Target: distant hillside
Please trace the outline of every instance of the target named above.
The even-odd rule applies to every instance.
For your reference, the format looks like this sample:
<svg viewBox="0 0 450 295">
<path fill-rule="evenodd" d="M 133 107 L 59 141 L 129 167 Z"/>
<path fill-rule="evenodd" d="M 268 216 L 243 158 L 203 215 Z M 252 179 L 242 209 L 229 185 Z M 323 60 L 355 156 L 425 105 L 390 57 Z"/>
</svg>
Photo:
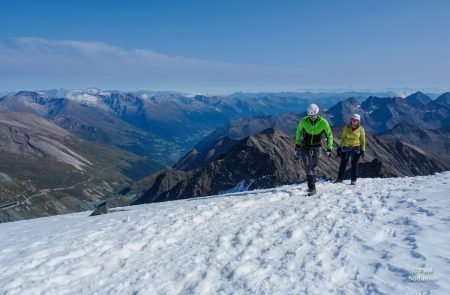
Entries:
<svg viewBox="0 0 450 295">
<path fill-rule="evenodd" d="M 100 105 L 94 104 L 91 102 L 77 101 L 61 98 L 57 99 L 49 98 L 34 92 L 21 91 L 15 95 L 7 96 L 0 98 L 0 113 L 19 112 L 33 114 L 45 119 L 50 120 L 79 138 L 92 142 L 109 145 L 115 147 L 134 153 L 138 155 L 147 157 L 146 165 L 142 166 L 144 175 L 155 171 L 167 165 L 176 159 L 177 157 L 171 160 L 170 157 L 174 150 L 170 144 L 145 131 L 135 127 L 119 118 Z"/>
<path fill-rule="evenodd" d="M 89 209 L 93 207 L 86 200 L 108 199 L 118 191 L 131 183 L 133 171 L 143 159 L 135 155 L 118 149 L 81 140 L 49 121 L 28 113 L 0 113 L 0 204 L 15 203 L 19 205 L 9 210 L 0 210 L 0 221 L 6 221 L 65 213 Z"/>
<path fill-rule="evenodd" d="M 419 148 L 423 151 L 432 155 L 441 161 L 448 167 L 450 167 L 450 126 L 438 129 L 426 129 L 406 123 L 400 123 L 392 129 L 380 134 L 381 137 L 400 140 L 404 142 L 415 146 Z"/>
</svg>

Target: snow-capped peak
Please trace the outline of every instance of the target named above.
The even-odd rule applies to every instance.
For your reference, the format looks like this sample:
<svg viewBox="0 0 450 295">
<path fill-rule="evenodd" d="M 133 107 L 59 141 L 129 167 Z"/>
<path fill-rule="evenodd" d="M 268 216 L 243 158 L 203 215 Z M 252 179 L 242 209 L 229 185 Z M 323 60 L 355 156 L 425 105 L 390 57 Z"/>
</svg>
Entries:
<svg viewBox="0 0 450 295">
<path fill-rule="evenodd" d="M 84 93 L 75 93 L 71 92 L 67 94 L 66 98 L 77 101 L 82 102 L 96 103 L 98 101 L 98 97 L 90 94 Z"/>
</svg>

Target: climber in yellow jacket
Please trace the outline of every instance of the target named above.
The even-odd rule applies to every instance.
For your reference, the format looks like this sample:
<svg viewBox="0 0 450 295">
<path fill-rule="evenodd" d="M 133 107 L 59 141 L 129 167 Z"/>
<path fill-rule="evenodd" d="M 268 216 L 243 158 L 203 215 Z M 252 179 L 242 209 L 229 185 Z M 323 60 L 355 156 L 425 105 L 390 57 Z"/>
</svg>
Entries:
<svg viewBox="0 0 450 295">
<path fill-rule="evenodd" d="M 353 186 L 356 182 L 358 175 L 358 162 L 360 158 L 364 158 L 365 148 L 366 143 L 365 138 L 365 132 L 364 128 L 360 124 L 360 115 L 354 114 L 351 119 L 350 124 L 346 125 L 342 131 L 341 142 L 340 146 L 337 151 L 338 156 L 340 156 L 341 160 L 338 175 L 336 182 L 342 182 L 344 177 L 345 170 L 349 159 L 352 158 L 351 163 L 351 183 Z"/>
</svg>

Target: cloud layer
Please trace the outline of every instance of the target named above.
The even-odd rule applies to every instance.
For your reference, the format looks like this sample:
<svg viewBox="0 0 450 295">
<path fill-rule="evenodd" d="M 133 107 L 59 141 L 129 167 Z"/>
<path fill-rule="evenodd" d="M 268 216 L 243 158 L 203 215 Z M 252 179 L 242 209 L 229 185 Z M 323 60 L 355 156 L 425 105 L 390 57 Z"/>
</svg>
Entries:
<svg viewBox="0 0 450 295">
<path fill-rule="evenodd" d="M 35 87 L 47 87 L 51 84 L 60 87 L 68 87 L 93 85 L 109 88 L 170 88 L 195 86 L 200 87 L 214 84 L 233 85 L 249 83 L 258 83 L 274 79 L 278 70 L 254 65 L 233 64 L 213 61 L 194 59 L 181 56 L 170 56 L 144 49 L 126 49 L 99 42 L 89 42 L 66 40 L 52 40 L 30 37 L 16 38 L 14 47 L 8 47 L 0 45 L 0 76 L 3 81 L 8 81 L 13 85 L 0 85 L 3 88 L 18 87 L 22 88 Z"/>
<path fill-rule="evenodd" d="M 209 91 L 271 91 L 328 88 L 372 88 L 401 87 L 407 86 L 416 88 L 425 87 L 448 87 L 448 71 L 449 61 L 444 61 L 437 64 L 429 62 L 425 59 L 403 59 L 399 58 L 382 62 L 367 56 L 362 52 L 352 58 L 332 54 L 328 55 L 311 57 L 298 55 L 295 61 L 296 67 L 290 66 L 281 67 L 230 63 L 189 58 L 182 56 L 171 56 L 145 49 L 127 49 L 100 42 L 64 40 L 53 40 L 31 37 L 16 38 L 12 46 L 0 45 L 0 90 L 18 90 L 27 89 L 95 87 L 107 89 L 130 89 L 176 90 L 200 92 Z"/>
</svg>

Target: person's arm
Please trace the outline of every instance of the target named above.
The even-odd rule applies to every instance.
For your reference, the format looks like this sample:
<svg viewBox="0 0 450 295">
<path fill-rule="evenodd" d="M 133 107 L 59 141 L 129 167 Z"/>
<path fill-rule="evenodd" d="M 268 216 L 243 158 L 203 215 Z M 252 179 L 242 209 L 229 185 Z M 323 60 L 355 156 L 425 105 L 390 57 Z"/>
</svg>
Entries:
<svg viewBox="0 0 450 295">
<path fill-rule="evenodd" d="M 300 139 L 302 135 L 303 129 L 303 123 L 302 125 L 303 120 L 301 120 L 298 125 L 296 134 L 295 143 L 297 145 L 301 144 L 300 143 Z"/>
<path fill-rule="evenodd" d="M 342 151 L 343 143 L 347 133 L 346 134 L 346 129 L 345 125 L 343 129 L 342 129 L 340 141 L 339 145 L 337 149 L 337 154 L 340 158 L 342 155 Z"/>
<path fill-rule="evenodd" d="M 328 122 L 325 119 L 324 121 L 324 125 L 325 123 L 324 130 L 327 137 L 327 151 L 331 152 L 333 147 L 333 137 L 331 129 Z"/>
<path fill-rule="evenodd" d="M 365 152 L 366 141 L 365 136 L 365 132 L 364 128 L 361 127 L 360 141 L 361 147 L 362 152 Z"/>
<path fill-rule="evenodd" d="M 341 147 L 343 147 L 343 143 L 345 139 L 347 132 L 346 133 L 346 128 L 345 125 L 343 129 L 342 129 L 340 141 L 339 147 L 343 148 Z"/>
</svg>

